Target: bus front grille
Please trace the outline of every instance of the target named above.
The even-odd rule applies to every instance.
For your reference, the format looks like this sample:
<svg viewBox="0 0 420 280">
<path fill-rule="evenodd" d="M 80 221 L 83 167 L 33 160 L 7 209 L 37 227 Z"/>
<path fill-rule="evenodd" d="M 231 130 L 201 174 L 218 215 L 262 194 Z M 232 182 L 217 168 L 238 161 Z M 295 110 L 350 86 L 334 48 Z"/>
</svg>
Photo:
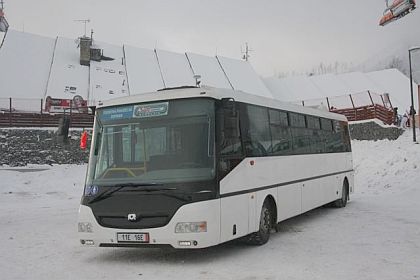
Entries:
<svg viewBox="0 0 420 280">
<path fill-rule="evenodd" d="M 170 217 L 167 215 L 163 215 L 161 216 L 138 216 L 135 221 L 129 221 L 127 216 L 123 217 L 124 216 L 99 216 L 98 219 L 99 224 L 105 227 L 113 228 L 136 229 L 154 228 L 159 227 L 165 226 L 170 221 Z"/>
</svg>

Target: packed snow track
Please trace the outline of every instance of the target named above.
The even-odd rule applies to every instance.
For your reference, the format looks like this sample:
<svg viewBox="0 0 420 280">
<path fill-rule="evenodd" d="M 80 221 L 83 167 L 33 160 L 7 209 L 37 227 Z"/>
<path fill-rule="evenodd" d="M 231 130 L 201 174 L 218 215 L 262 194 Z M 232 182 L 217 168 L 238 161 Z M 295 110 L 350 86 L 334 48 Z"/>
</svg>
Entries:
<svg viewBox="0 0 420 280">
<path fill-rule="evenodd" d="M 80 246 L 77 236 L 77 213 L 87 166 L 54 166 L 32 172 L 17 172 L 4 167 L 0 171 L 0 237 L 2 241 L 0 259 L 0 279 L 317 279 L 420 279 L 420 145 L 411 144 L 411 135 L 407 132 L 396 141 L 353 141 L 354 163 L 356 174 L 355 193 L 345 208 L 338 209 L 323 207 L 281 223 L 279 232 L 272 235 L 268 244 L 260 247 L 247 246 L 238 242 L 233 242 L 202 250 L 136 249 L 112 248 L 85 248 Z M 45 168 L 45 166 L 34 166 L 29 168 Z"/>
</svg>

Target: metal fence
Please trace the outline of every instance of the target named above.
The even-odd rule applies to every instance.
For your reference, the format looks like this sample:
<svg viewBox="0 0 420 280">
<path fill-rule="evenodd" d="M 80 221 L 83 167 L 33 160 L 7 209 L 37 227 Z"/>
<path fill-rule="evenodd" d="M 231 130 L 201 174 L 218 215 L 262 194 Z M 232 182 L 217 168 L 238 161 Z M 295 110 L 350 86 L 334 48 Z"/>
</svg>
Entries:
<svg viewBox="0 0 420 280">
<path fill-rule="evenodd" d="M 37 113 L 43 113 L 44 109 L 44 101 L 41 97 L 41 99 L 15 98 L 0 98 L 0 112 L 8 112 Z"/>
<path fill-rule="evenodd" d="M 70 127 L 85 128 L 89 128 L 93 126 L 93 120 L 94 116 L 85 110 L 82 111 L 78 109 L 72 108 L 65 109 L 63 112 L 50 113 L 45 111 L 44 99 L 7 98 L 0 98 L 0 127 L 57 127 L 60 119 L 65 115 L 68 115 L 70 119 Z"/>
</svg>

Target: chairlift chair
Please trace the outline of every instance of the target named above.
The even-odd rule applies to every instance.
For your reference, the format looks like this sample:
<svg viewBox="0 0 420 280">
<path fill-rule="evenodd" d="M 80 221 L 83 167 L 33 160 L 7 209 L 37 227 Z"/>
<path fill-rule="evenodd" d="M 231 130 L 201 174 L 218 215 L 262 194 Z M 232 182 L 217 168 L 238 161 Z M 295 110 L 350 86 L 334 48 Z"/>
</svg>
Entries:
<svg viewBox="0 0 420 280">
<path fill-rule="evenodd" d="M 384 26 L 390 23 L 403 17 L 411 12 L 416 8 L 416 4 L 415 0 L 393 0 L 391 4 L 390 2 L 389 4 L 390 0 L 386 0 L 386 8 L 384 11 L 383 16 L 380 20 L 379 26 Z"/>
</svg>

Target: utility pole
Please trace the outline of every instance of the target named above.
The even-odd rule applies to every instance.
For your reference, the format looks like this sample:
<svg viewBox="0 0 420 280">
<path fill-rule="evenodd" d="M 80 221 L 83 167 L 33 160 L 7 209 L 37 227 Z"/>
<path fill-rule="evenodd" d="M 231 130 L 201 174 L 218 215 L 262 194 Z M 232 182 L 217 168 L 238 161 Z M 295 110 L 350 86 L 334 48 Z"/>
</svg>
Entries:
<svg viewBox="0 0 420 280">
<path fill-rule="evenodd" d="M 77 22 L 80 22 L 84 24 L 84 37 L 86 37 L 87 29 L 87 23 L 91 22 L 90 21 L 90 19 L 80 19 L 76 20 L 73 21 Z"/>
<path fill-rule="evenodd" d="M 409 49 L 409 61 L 410 81 L 410 85 L 411 99 L 410 114 L 412 117 L 412 119 L 410 125 L 412 126 L 413 134 L 413 142 L 417 143 L 416 142 L 416 127 L 415 118 L 416 112 L 414 106 L 413 82 L 412 69 L 412 65 L 411 52 L 420 50 L 420 47 L 413 47 Z"/>
<path fill-rule="evenodd" d="M 253 51 L 254 50 L 250 49 L 248 44 L 246 41 L 245 46 L 245 51 L 242 50 L 242 46 L 241 49 L 241 53 L 243 54 L 242 59 L 246 60 L 244 61 L 249 61 L 250 55 L 249 53 Z"/>
</svg>

